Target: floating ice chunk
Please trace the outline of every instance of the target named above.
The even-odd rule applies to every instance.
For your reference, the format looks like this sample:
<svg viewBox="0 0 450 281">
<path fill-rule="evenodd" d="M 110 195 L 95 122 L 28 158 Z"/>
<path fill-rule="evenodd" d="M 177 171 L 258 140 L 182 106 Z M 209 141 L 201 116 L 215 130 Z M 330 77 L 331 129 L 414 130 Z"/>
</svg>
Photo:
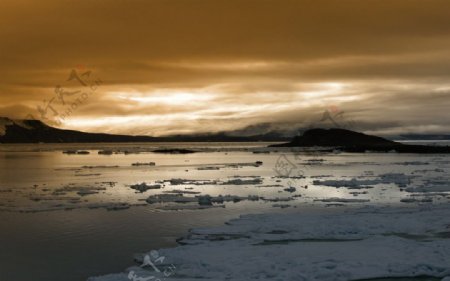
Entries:
<svg viewBox="0 0 450 281">
<path fill-rule="evenodd" d="M 278 208 L 282 208 L 282 209 L 290 207 L 290 205 L 288 204 L 273 204 L 272 207 Z"/>
<path fill-rule="evenodd" d="M 408 161 L 404 162 L 396 162 L 391 164 L 398 165 L 427 165 L 431 164 L 429 162 L 415 161 Z"/>
<path fill-rule="evenodd" d="M 371 186 L 368 186 L 364 185 L 366 186 L 356 186 L 348 187 L 346 188 L 350 190 L 365 189 L 371 189 L 375 187 Z"/>
<path fill-rule="evenodd" d="M 293 199 L 295 198 L 291 197 L 277 198 L 279 197 L 275 198 L 261 198 L 265 201 L 272 202 L 285 202 L 295 200 Z"/>
<path fill-rule="evenodd" d="M 246 198 L 250 201 L 257 201 L 261 199 L 259 196 L 255 195 L 250 195 Z"/>
<path fill-rule="evenodd" d="M 174 185 L 184 185 L 188 184 L 195 185 L 209 185 L 218 183 L 216 181 L 206 180 L 193 180 L 177 178 L 175 178 L 168 181 L 171 183 L 169 184 Z"/>
<path fill-rule="evenodd" d="M 354 195 L 352 196 L 357 196 L 363 194 L 368 194 L 368 192 L 367 191 L 359 192 L 355 192 L 357 191 L 354 192 L 350 192 L 348 193 Z"/>
<path fill-rule="evenodd" d="M 98 194 L 99 192 L 95 190 L 81 190 L 76 193 L 81 196 L 85 196 L 94 194 Z"/>
<path fill-rule="evenodd" d="M 160 195 L 155 195 L 149 196 L 146 200 L 146 202 L 150 204 L 161 203 L 182 203 L 197 202 L 198 200 L 197 198 L 191 197 L 184 197 L 183 194 L 158 194 Z"/>
<path fill-rule="evenodd" d="M 392 183 L 396 184 L 400 187 L 404 187 L 409 184 L 411 183 L 411 179 L 415 177 L 414 176 L 406 175 L 402 173 L 386 173 L 388 174 L 384 174 L 380 175 L 381 181 L 381 183 L 386 184 Z"/>
<path fill-rule="evenodd" d="M 199 205 L 212 205 L 211 196 L 207 195 L 202 195 L 204 196 L 197 196 Z"/>
<path fill-rule="evenodd" d="M 115 211 L 129 209 L 131 207 L 130 204 L 126 203 L 116 203 L 112 204 L 106 207 L 107 210 L 110 211 Z"/>
<path fill-rule="evenodd" d="M 257 196 L 239 197 L 241 196 L 231 195 L 221 195 L 214 197 L 208 196 L 210 195 L 208 195 L 202 196 L 207 198 L 202 198 L 206 204 L 208 201 L 206 200 L 208 200 L 212 203 L 219 203 L 221 204 L 225 202 L 235 202 L 233 203 L 239 202 L 245 200 L 256 201 L 260 199 L 261 198 Z M 201 196 L 197 197 L 199 198 L 203 197 Z M 200 204 L 200 199 L 199 202 Z"/>
<path fill-rule="evenodd" d="M 163 186 L 159 184 L 149 185 L 148 185 L 144 182 L 140 184 L 131 185 L 130 188 L 137 190 L 141 193 L 151 189 L 161 189 L 162 187 Z"/>
<path fill-rule="evenodd" d="M 248 167 L 258 167 L 262 165 L 264 163 L 261 161 L 255 161 L 257 162 L 243 163 L 233 163 L 225 164 L 225 167 L 237 168 Z"/>
<path fill-rule="evenodd" d="M 257 150 L 252 152 L 254 154 L 270 154 L 270 151 L 266 150 L 267 151 L 261 150 Z"/>
<path fill-rule="evenodd" d="M 412 193 L 420 193 L 439 192 L 450 192 L 450 183 L 446 184 L 448 185 L 443 185 L 427 186 L 423 186 L 406 188 L 405 191 Z"/>
<path fill-rule="evenodd" d="M 72 154 L 85 155 L 90 154 L 90 152 L 85 150 L 67 150 L 63 151 L 63 154 Z"/>
<path fill-rule="evenodd" d="M 429 203 L 433 202 L 432 198 L 425 198 L 421 199 L 413 198 L 402 198 L 400 201 L 400 202 L 405 203 Z"/>
<path fill-rule="evenodd" d="M 214 204 L 222 204 L 225 202 L 239 202 L 243 200 L 247 200 L 256 201 L 261 197 L 255 196 L 242 197 L 234 195 L 223 195 L 215 196 L 205 195 L 201 195 L 194 197 L 186 197 L 182 195 L 186 192 L 181 193 L 175 192 L 169 192 L 165 194 L 153 195 L 148 197 L 146 201 L 150 204 L 159 203 L 192 203 L 196 202 L 200 205 L 208 206 Z M 197 193 L 196 191 L 191 193 Z"/>
<path fill-rule="evenodd" d="M 354 189 L 358 189 L 373 188 L 369 185 L 377 184 L 381 182 L 380 181 L 371 179 L 367 180 L 361 180 L 354 178 L 350 179 L 352 180 L 314 180 L 313 183 L 315 185 L 319 185 L 330 186 L 338 188 L 342 187 L 346 187 Z"/>
<path fill-rule="evenodd" d="M 231 179 L 221 183 L 224 185 L 249 185 L 262 184 L 263 180 L 261 178 L 245 179 L 238 178 L 236 179 Z"/>
<path fill-rule="evenodd" d="M 154 166 L 156 165 L 155 162 L 146 162 L 140 163 L 142 162 L 135 162 L 137 163 L 132 163 L 132 166 Z"/>
<path fill-rule="evenodd" d="M 200 167 L 196 169 L 198 170 L 220 170 L 220 167 L 214 166 L 204 166 L 206 167 Z"/>
<path fill-rule="evenodd" d="M 362 199 L 344 198 L 340 198 L 332 197 L 334 198 L 316 199 L 314 201 L 326 202 L 330 202 L 347 203 L 357 203 L 370 202 L 370 200 L 368 199 Z"/>
<path fill-rule="evenodd" d="M 164 191 L 164 193 L 183 194 L 200 194 L 201 192 L 186 190 L 180 190 L 176 189 L 174 190 Z"/>
<path fill-rule="evenodd" d="M 178 179 L 171 179 L 170 182 L 171 185 L 180 185 L 190 182 L 190 181 L 185 179 L 181 179 L 177 178 Z"/>
<path fill-rule="evenodd" d="M 233 202 L 239 202 L 248 198 L 242 197 L 241 197 L 233 195 L 223 195 L 225 196 L 220 195 L 216 197 L 211 198 L 212 202 L 216 203 Z"/>
<path fill-rule="evenodd" d="M 417 193 L 413 193 L 408 196 L 413 197 L 421 197 L 425 196 L 430 197 L 434 197 L 438 196 L 442 197 L 449 196 L 450 194 L 450 193 L 442 192 L 426 192 L 420 193 L 421 192 Z"/>
<path fill-rule="evenodd" d="M 292 193 L 296 191 L 296 188 L 294 187 L 287 187 L 289 188 L 285 188 L 284 191 L 286 191 Z"/>
<path fill-rule="evenodd" d="M 353 178 L 350 180 L 314 180 L 312 184 L 319 185 L 332 186 L 337 188 L 342 187 L 346 187 L 354 189 L 367 188 L 372 188 L 371 185 L 384 184 L 389 184 L 393 183 L 398 185 L 400 187 L 404 187 L 411 183 L 411 179 L 415 176 L 406 175 L 401 173 L 388 173 L 386 174 L 381 174 L 378 178 L 370 179 L 361 179 Z"/>
<path fill-rule="evenodd" d="M 415 173 L 425 173 L 432 172 L 441 173 L 446 172 L 442 169 L 438 168 L 434 169 L 426 169 L 416 170 L 412 172 Z"/>
<path fill-rule="evenodd" d="M 300 164 L 307 165 L 319 165 L 324 164 L 322 163 L 326 161 L 323 159 L 317 159 L 313 158 L 315 159 L 308 159 L 303 163 Z"/>
</svg>

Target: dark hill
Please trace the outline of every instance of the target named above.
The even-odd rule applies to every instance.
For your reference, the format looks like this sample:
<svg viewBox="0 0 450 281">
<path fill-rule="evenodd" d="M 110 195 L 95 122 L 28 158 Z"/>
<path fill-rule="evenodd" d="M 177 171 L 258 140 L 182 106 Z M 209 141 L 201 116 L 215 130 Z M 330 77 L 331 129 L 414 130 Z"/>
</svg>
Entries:
<svg viewBox="0 0 450 281">
<path fill-rule="evenodd" d="M 417 145 L 408 145 L 388 140 L 380 137 L 368 135 L 361 133 L 343 129 L 334 128 L 332 129 L 312 129 L 307 131 L 301 136 L 297 136 L 289 143 L 274 145 L 271 147 L 310 147 L 314 146 L 323 147 L 329 147 L 338 148 L 343 151 L 350 152 L 363 152 L 367 151 L 386 152 L 395 150 L 396 152 L 407 153 L 450 153 L 450 147 Z"/>
<path fill-rule="evenodd" d="M 37 143 L 41 142 L 46 143 L 73 143 L 77 142 L 81 143 L 94 142 L 139 142 L 154 141 L 155 138 L 144 136 L 135 136 L 117 135 L 94 133 L 87 133 L 78 131 L 53 128 L 38 120 L 13 120 L 5 118 L 1 118 L 0 122 L 2 122 L 0 126 L 3 126 L 3 134 L 0 134 L 0 143 Z"/>
</svg>

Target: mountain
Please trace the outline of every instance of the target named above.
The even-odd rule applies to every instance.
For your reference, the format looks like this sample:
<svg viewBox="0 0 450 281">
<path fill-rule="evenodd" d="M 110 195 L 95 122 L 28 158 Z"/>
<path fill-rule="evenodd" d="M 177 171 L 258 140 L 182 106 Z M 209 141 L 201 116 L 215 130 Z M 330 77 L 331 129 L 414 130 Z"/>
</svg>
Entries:
<svg viewBox="0 0 450 281">
<path fill-rule="evenodd" d="M 288 139 L 277 134 L 271 133 L 249 136 L 242 136 L 230 135 L 226 133 L 203 134 L 195 135 L 178 135 L 163 137 L 139 136 L 119 135 L 99 133 L 89 133 L 72 130 L 68 130 L 60 129 L 49 126 L 42 122 L 37 120 L 19 120 L 0 117 L 0 143 L 85 143 L 108 142 L 173 142 L 177 141 L 196 142 L 234 142 L 257 141 L 287 141 Z"/>
<path fill-rule="evenodd" d="M 71 143 L 78 142 L 82 143 L 91 142 L 138 142 L 155 141 L 155 138 L 144 136 L 137 136 L 115 135 L 96 133 L 88 133 L 71 130 L 64 130 L 51 127 L 40 121 L 36 120 L 16 120 L 5 118 L 0 118 L 0 143 L 36 143 L 40 142 L 47 143 Z"/>
<path fill-rule="evenodd" d="M 303 133 L 303 135 L 294 137 L 291 142 L 277 145 L 273 145 L 270 147 L 311 147 L 315 146 L 322 147 L 330 147 L 337 148 L 343 151 L 350 152 L 361 152 L 370 151 L 383 152 L 394 151 L 404 153 L 450 153 L 450 147 L 446 146 L 409 145 L 396 142 L 379 137 L 369 135 L 344 129 L 333 128 L 331 129 L 310 129 Z"/>
</svg>

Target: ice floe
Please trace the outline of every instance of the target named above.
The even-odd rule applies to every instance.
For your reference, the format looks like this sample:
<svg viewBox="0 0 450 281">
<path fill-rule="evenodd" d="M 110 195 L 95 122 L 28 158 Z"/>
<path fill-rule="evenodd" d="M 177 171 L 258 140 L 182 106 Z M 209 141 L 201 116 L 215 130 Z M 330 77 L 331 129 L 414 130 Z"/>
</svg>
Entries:
<svg viewBox="0 0 450 281">
<path fill-rule="evenodd" d="M 161 189 L 162 187 L 162 185 L 161 184 L 157 184 L 149 185 L 144 182 L 143 183 L 132 185 L 129 187 L 140 192 L 144 192 L 151 189 Z"/>
<path fill-rule="evenodd" d="M 178 241 L 182 246 L 159 250 L 160 255 L 166 258 L 160 267 L 172 265 L 176 268 L 173 275 L 164 279 L 168 281 L 232 280 L 243 281 L 251 280 L 316 281 L 343 281 L 382 278 L 389 278 L 429 276 L 449 280 L 450 272 L 450 246 L 448 217 L 450 216 L 450 207 L 445 206 L 433 208 L 379 208 L 367 207 L 359 209 L 335 209 L 331 212 L 305 212 L 297 213 L 246 215 L 230 221 L 223 227 L 192 229 L 190 233 Z M 122 273 L 90 278 L 89 281 L 128 281 L 128 273 L 133 271 L 144 277 L 154 275 L 154 271 L 132 266 Z M 144 259 L 142 254 L 138 261 Z"/>
<path fill-rule="evenodd" d="M 98 153 L 100 155 L 112 155 L 113 153 L 113 151 L 111 150 L 99 150 Z"/>
<path fill-rule="evenodd" d="M 421 198 L 423 199 L 415 198 L 403 198 L 399 201 L 405 203 L 429 203 L 433 202 L 433 199 L 431 198 Z"/>
<path fill-rule="evenodd" d="M 82 155 L 86 155 L 90 154 L 90 152 L 85 150 L 66 150 L 61 153 L 65 154 L 69 154 L 67 155 L 75 154 Z"/>
<path fill-rule="evenodd" d="M 167 181 L 172 185 L 210 185 L 215 184 L 218 182 L 214 180 L 196 180 L 188 179 L 174 178 Z"/>
<path fill-rule="evenodd" d="M 221 184 L 226 185 L 251 185 L 262 184 L 264 180 L 258 177 L 259 178 L 245 179 L 240 178 L 232 179 L 228 180 L 221 183 Z"/>
<path fill-rule="evenodd" d="M 408 175 L 401 173 L 389 173 L 385 174 L 378 175 L 378 178 L 371 178 L 367 179 L 361 178 L 353 178 L 349 180 L 314 180 L 313 183 L 315 185 L 319 185 L 330 186 L 339 188 L 341 187 L 345 187 L 353 189 L 357 189 L 372 188 L 371 185 L 384 184 L 395 184 L 400 187 L 404 187 L 411 183 L 411 181 L 414 176 Z"/>
<path fill-rule="evenodd" d="M 160 203 L 181 203 L 198 202 L 197 198 L 193 197 L 186 197 L 182 194 L 159 194 L 157 195 L 152 195 L 150 196 L 146 199 L 147 203 L 151 204 Z"/>
<path fill-rule="evenodd" d="M 294 187 L 287 187 L 289 188 L 285 188 L 284 191 L 286 191 L 292 193 L 296 191 L 296 188 Z"/>
<path fill-rule="evenodd" d="M 288 204 L 273 204 L 272 207 L 277 208 L 283 208 L 281 209 L 287 208 L 292 206 Z"/>
<path fill-rule="evenodd" d="M 361 203 L 370 202 L 370 200 L 368 199 L 362 199 L 344 198 L 340 198 L 334 197 L 332 198 L 316 199 L 313 201 L 324 202 L 329 202 L 346 203 Z"/>
<path fill-rule="evenodd" d="M 222 204 L 225 202 L 239 202 L 244 200 L 255 201 L 263 198 L 258 197 L 260 196 L 250 195 L 245 197 L 241 196 L 231 195 L 221 195 L 215 196 L 207 195 L 198 195 L 194 197 L 184 196 L 184 194 L 198 194 L 193 192 L 174 192 L 170 193 L 160 194 L 150 196 L 146 199 L 147 203 L 151 204 L 162 203 L 198 203 L 199 205 L 203 205 Z"/>
<path fill-rule="evenodd" d="M 196 169 L 198 170 L 220 170 L 220 167 L 214 166 L 204 166 L 206 167 L 200 167 Z"/>
<path fill-rule="evenodd" d="M 154 166 L 157 164 L 154 162 L 135 162 L 137 163 L 132 163 L 132 166 Z"/>
<path fill-rule="evenodd" d="M 164 193 L 168 193 L 181 194 L 199 194 L 202 192 L 187 190 L 182 190 L 176 189 L 174 190 L 164 191 Z"/>
</svg>

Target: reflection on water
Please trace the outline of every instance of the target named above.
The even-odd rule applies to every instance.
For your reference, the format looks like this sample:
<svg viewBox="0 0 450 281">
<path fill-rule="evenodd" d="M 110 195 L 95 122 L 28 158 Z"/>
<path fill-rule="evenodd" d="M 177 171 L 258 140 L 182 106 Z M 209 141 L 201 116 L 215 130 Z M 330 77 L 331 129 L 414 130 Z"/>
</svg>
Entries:
<svg viewBox="0 0 450 281">
<path fill-rule="evenodd" d="M 165 146 L 194 148 L 203 152 L 191 154 L 156 154 L 147 151 L 162 145 L 120 144 L 121 148 L 141 152 L 128 154 L 98 155 L 97 150 L 105 149 L 105 145 L 94 144 L 72 145 L 12 145 L 9 151 L 0 145 L 0 194 L 0 248 L 0 280 L 30 280 L 39 276 L 38 280 L 82 280 L 89 276 L 121 271 L 123 266 L 129 264 L 133 253 L 175 245 L 175 240 L 192 227 L 219 225 L 241 214 L 267 212 L 294 212 L 301 208 L 343 208 L 365 204 L 433 204 L 448 203 L 449 195 L 444 186 L 448 181 L 450 158 L 444 155 L 383 154 L 307 153 L 296 154 L 281 150 L 268 153 L 252 153 L 267 144 L 261 143 L 199 145 L 201 144 L 165 144 Z M 284 177 L 278 175 L 275 168 L 281 156 L 291 162 L 296 172 Z M 158 196 L 162 194 L 177 199 L 181 198 L 190 202 L 182 204 L 174 201 L 150 204 L 145 201 L 149 196 Z M 67 155 L 60 150 L 74 149 L 91 149 L 89 155 Z M 162 187 L 139 192 L 129 186 L 144 183 Z M 414 192 L 409 189 L 432 185 L 439 192 Z M 217 200 L 219 195 L 232 195 L 230 202 Z M 155 162 L 156 166 L 135 166 L 131 164 Z M 197 196 L 211 195 L 201 200 Z"/>
</svg>

